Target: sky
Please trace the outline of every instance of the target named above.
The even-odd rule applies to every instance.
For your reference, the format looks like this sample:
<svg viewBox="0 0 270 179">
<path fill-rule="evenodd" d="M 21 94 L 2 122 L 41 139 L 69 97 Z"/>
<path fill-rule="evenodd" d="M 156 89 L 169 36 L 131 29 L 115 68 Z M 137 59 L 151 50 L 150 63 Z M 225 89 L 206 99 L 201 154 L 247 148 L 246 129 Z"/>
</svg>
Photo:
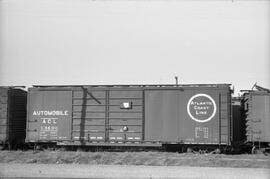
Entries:
<svg viewBox="0 0 270 179">
<path fill-rule="evenodd" d="M 179 84 L 224 83 L 229 83 L 233 85 L 237 95 L 240 89 L 250 89 L 256 83 L 270 89 L 270 0 L 264 0 L 129 0 L 0 0 L 0 85 L 22 85 L 26 86 L 35 85 L 122 84 L 175 84 L 174 76 L 178 76 Z"/>
</svg>

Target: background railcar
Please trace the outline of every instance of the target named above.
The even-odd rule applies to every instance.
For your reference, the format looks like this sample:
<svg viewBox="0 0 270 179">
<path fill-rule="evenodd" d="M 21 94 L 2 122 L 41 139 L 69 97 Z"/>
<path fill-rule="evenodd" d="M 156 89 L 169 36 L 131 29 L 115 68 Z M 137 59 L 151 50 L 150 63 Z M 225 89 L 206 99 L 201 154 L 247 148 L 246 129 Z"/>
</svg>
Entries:
<svg viewBox="0 0 270 179">
<path fill-rule="evenodd" d="M 230 145 L 232 140 L 231 95 L 230 84 L 205 84 L 203 85 L 138 85 L 86 86 L 36 86 L 29 88 L 26 142 L 41 144 L 51 143 L 59 145 L 86 146 L 158 146 L 176 144 L 189 144 L 199 146 L 211 145 L 214 146 Z"/>
<path fill-rule="evenodd" d="M 246 126 L 245 130 L 246 134 L 246 142 L 253 146 L 253 147 L 262 148 L 270 148 L 270 90 L 261 87 L 257 85 L 253 86 L 258 90 L 254 90 L 244 91 L 244 92 L 242 96 L 242 104 L 243 122 L 244 122 Z"/>
<path fill-rule="evenodd" d="M 18 147 L 18 145 L 23 145 L 24 143 L 25 138 L 26 118 L 26 107 L 27 93 L 25 90 L 14 87 L 7 87 L 1 86 L 0 89 L 0 147 L 3 148 L 5 147 L 14 148 Z"/>
</svg>

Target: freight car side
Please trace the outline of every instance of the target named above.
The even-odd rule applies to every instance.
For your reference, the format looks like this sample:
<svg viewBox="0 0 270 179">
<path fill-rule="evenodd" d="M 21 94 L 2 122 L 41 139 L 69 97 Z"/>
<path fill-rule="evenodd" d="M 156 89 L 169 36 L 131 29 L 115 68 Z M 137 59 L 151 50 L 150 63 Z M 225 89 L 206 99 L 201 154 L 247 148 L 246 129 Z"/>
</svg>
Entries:
<svg viewBox="0 0 270 179">
<path fill-rule="evenodd" d="M 36 143 L 36 142 L 43 143 L 49 142 L 61 145 L 76 145 L 80 146 L 85 145 L 111 146 L 116 145 L 147 145 L 140 142 L 143 140 L 143 90 L 139 87 L 131 88 L 115 87 L 109 88 L 88 86 L 74 87 L 67 86 L 58 88 L 54 87 L 44 88 L 33 88 L 29 90 L 28 102 L 28 113 L 27 136 L 26 141 Z"/>
<path fill-rule="evenodd" d="M 258 149 L 262 148 L 263 150 L 268 149 L 270 149 L 270 91 L 266 89 L 262 91 L 262 88 L 255 85 L 255 87 L 260 90 L 252 90 L 244 93 L 243 96 L 242 103 L 244 111 L 244 120 L 246 124 L 246 142 L 251 145 L 253 146 L 253 152 L 257 147 Z"/>
<path fill-rule="evenodd" d="M 167 144 L 217 145 L 230 145 L 231 141 L 231 96 L 230 85 L 224 84 L 213 84 L 211 85 L 129 85 L 121 86 L 117 85 L 111 86 L 40 86 L 29 89 L 28 98 L 28 108 L 27 133 L 26 142 L 35 143 L 54 143 L 60 145 L 95 146 L 161 146 Z"/>
<path fill-rule="evenodd" d="M 27 92 L 21 89 L 17 89 L 14 87 L 0 87 L 0 147 L 3 148 L 8 146 L 10 148 L 17 148 L 19 144 L 20 145 L 23 145 L 24 143 L 26 132 L 25 133 L 26 123 L 26 106 Z"/>
<path fill-rule="evenodd" d="M 195 149 L 221 148 L 231 144 L 232 136 L 231 107 L 231 93 L 229 85 L 208 86 L 187 86 L 177 89 L 169 89 L 165 90 L 159 89 L 145 89 L 145 141 L 156 141 L 160 142 L 164 145 L 179 144 L 179 145 Z"/>
</svg>

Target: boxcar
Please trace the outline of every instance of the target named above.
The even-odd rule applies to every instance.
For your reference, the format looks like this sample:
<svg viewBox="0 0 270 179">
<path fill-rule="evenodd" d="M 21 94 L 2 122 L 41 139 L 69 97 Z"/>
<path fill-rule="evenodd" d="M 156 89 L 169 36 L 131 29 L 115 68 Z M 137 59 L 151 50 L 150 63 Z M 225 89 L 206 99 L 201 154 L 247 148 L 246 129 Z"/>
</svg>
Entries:
<svg viewBox="0 0 270 179">
<path fill-rule="evenodd" d="M 217 145 L 230 145 L 232 138 L 231 103 L 231 90 L 229 84 L 207 84 L 197 85 L 134 85 L 90 86 L 36 86 L 29 88 L 28 97 L 27 131 L 26 142 L 35 143 L 54 143 L 58 145 L 97 146 L 160 146 L 168 144 Z"/>
<path fill-rule="evenodd" d="M 16 147 L 15 145 L 23 144 L 25 139 L 26 134 L 25 130 L 26 126 L 26 105 L 27 93 L 25 90 L 14 87 L 5 87 L 1 86 L 0 89 L 0 147 L 2 148 L 6 146 L 9 146 L 9 148 Z"/>
<path fill-rule="evenodd" d="M 255 147 L 263 148 L 268 147 L 270 146 L 270 91 L 266 89 L 262 88 L 258 86 L 254 86 L 260 90 L 254 90 L 246 91 L 243 95 L 242 99 L 242 103 L 244 111 L 244 121 L 246 124 L 246 142 L 250 143 L 251 144 Z"/>
</svg>

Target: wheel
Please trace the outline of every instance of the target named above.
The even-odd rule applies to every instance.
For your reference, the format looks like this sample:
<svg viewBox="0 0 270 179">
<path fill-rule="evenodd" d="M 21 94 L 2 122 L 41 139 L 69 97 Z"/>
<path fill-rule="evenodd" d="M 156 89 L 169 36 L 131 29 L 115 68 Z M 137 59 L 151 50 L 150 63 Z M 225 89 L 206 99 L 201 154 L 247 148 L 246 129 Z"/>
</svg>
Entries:
<svg viewBox="0 0 270 179">
<path fill-rule="evenodd" d="M 221 151 L 218 147 L 215 151 L 215 154 L 220 154 L 221 152 Z"/>
<path fill-rule="evenodd" d="M 43 146 L 38 144 L 37 143 L 34 147 L 34 150 L 43 150 Z"/>
<path fill-rule="evenodd" d="M 188 147 L 187 149 L 187 153 L 192 153 L 193 152 L 192 148 Z"/>
<path fill-rule="evenodd" d="M 256 154 L 256 147 L 254 145 L 251 150 L 251 152 L 252 154 Z"/>
</svg>

